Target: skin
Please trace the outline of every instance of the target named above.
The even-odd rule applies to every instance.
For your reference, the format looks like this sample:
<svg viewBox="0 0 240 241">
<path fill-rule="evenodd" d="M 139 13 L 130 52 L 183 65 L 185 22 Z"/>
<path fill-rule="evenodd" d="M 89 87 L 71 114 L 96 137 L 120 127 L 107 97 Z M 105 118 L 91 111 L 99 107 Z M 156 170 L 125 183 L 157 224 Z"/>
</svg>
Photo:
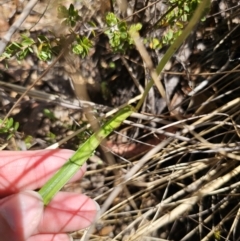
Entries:
<svg viewBox="0 0 240 241">
<path fill-rule="evenodd" d="M 0 152 L 0 234 L 1 240 L 22 241 L 67 241 L 71 240 L 67 233 L 88 227 L 94 220 L 99 209 L 98 204 L 93 200 L 82 194 L 59 192 L 49 204 L 47 207 L 44 207 L 41 196 L 33 190 L 39 189 L 66 161 L 73 154 L 72 150 L 57 150 L 25 151 L 18 152 L 6 151 Z M 79 180 L 84 174 L 87 168 L 85 164 L 71 180 L 71 182 Z"/>
</svg>

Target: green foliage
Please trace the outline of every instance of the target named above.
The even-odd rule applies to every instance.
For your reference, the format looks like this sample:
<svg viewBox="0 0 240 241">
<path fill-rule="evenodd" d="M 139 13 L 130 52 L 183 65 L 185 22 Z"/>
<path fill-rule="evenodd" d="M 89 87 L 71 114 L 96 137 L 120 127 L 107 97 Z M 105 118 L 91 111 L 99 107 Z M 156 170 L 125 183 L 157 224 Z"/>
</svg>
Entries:
<svg viewBox="0 0 240 241">
<path fill-rule="evenodd" d="M 110 67 L 108 68 L 115 69 L 116 68 L 116 64 L 115 63 L 111 61 L 108 66 Z"/>
<path fill-rule="evenodd" d="M 41 35 L 34 38 L 30 37 L 30 33 L 22 34 L 19 41 L 10 43 L 0 58 L 0 61 L 4 59 L 9 59 L 15 56 L 20 61 L 24 59 L 29 54 L 35 54 L 41 61 L 50 61 L 55 56 L 57 56 L 62 49 L 66 49 L 65 43 L 70 33 L 74 38 L 71 44 L 70 42 L 69 51 L 85 59 L 93 45 L 91 38 L 94 38 L 96 35 L 95 31 L 98 27 L 95 22 L 90 20 L 88 23 L 90 25 L 88 37 L 75 32 L 74 27 L 83 20 L 78 10 L 71 3 L 68 8 L 63 5 L 59 5 L 57 9 L 57 16 L 63 26 L 64 25 L 69 32 L 62 36 L 56 37 L 50 30 L 47 35 Z M 168 1 L 169 5 L 165 15 L 162 16 L 154 26 L 154 29 L 165 29 L 161 37 L 157 38 L 145 39 L 145 44 L 148 44 L 150 48 L 156 49 L 160 49 L 164 46 L 170 45 L 180 35 L 196 9 L 200 0 L 172 0 Z M 130 36 L 134 31 L 137 32 L 142 29 L 142 24 L 140 23 L 129 25 L 126 21 L 120 20 L 114 13 L 110 12 L 105 15 L 106 30 L 104 32 L 107 36 L 113 52 L 124 53 L 131 47 L 133 46 L 133 42 Z"/>
<path fill-rule="evenodd" d="M 32 54 L 33 50 L 33 46 L 35 43 L 35 41 L 26 34 L 22 34 L 21 37 L 20 41 L 17 43 L 18 42 L 13 42 L 8 45 L 5 51 L 2 55 L 0 59 L 8 59 L 12 57 L 12 56 L 16 56 L 18 60 L 21 60 L 25 58 L 31 51 Z"/>
<path fill-rule="evenodd" d="M 109 42 L 113 50 L 113 51 L 123 53 L 133 44 L 132 40 L 130 36 L 129 31 L 137 30 L 138 31 L 142 28 L 141 24 L 133 25 L 129 28 L 128 27 L 126 22 L 122 21 L 119 20 L 116 16 L 116 15 L 110 12 L 106 16 L 106 23 L 108 27 L 108 28 L 104 33 L 108 36 L 109 40 Z"/>
<path fill-rule="evenodd" d="M 47 138 L 48 137 L 50 143 L 55 143 L 56 141 L 56 135 L 54 133 L 50 132 L 47 134 Z"/>
<path fill-rule="evenodd" d="M 57 38 L 53 33 L 49 31 L 48 36 L 42 35 L 37 36 L 36 39 L 32 38 L 29 33 L 22 34 L 18 42 L 11 42 L 7 47 L 4 52 L 0 57 L 0 61 L 5 59 L 7 60 L 13 57 L 15 57 L 20 61 L 26 58 L 27 55 L 31 53 L 35 54 L 39 59 L 45 62 L 52 60 L 53 57 L 58 55 L 61 49 L 66 48 L 65 43 L 67 38 L 69 34 Z M 58 12 L 58 17 L 61 21 L 62 24 L 68 28 L 70 34 L 75 34 L 72 28 L 75 27 L 78 21 L 81 21 L 81 19 L 77 9 L 76 11 L 72 3 L 67 10 L 66 6 L 60 5 L 57 10 Z M 76 34 L 75 39 L 71 45 L 70 49 L 71 49 L 73 53 L 78 55 L 83 58 L 87 56 L 91 47 L 92 47 L 92 42 L 87 37 Z"/>
<path fill-rule="evenodd" d="M 39 59 L 43 61 L 47 61 L 52 59 L 52 48 L 51 44 L 49 40 L 46 36 L 40 35 L 39 37 L 38 35 L 38 40 L 39 44 L 37 50 L 37 55 Z"/>
<path fill-rule="evenodd" d="M 160 49 L 164 46 L 171 45 L 177 37 L 181 35 L 182 31 L 191 18 L 198 5 L 199 1 L 200 0 L 189 0 L 185 1 L 181 0 L 182 1 L 176 0 L 170 0 L 169 2 L 170 4 L 168 8 L 167 12 L 164 17 L 163 16 L 157 24 L 156 24 L 155 28 L 166 28 L 165 32 L 164 33 L 161 38 L 158 39 L 154 38 L 146 41 L 152 49 Z"/>
<path fill-rule="evenodd" d="M 198 5 L 199 1 L 200 0 L 191 0 L 183 1 L 175 0 L 171 0 L 169 1 L 171 5 L 170 8 L 174 7 L 173 10 L 168 13 L 165 18 L 165 24 L 167 20 L 167 23 L 172 26 L 176 24 L 181 24 L 179 25 L 181 28 L 182 24 L 181 23 L 188 21 L 192 16 Z"/>
<path fill-rule="evenodd" d="M 2 119 L 0 119 L 0 134 L 7 134 L 7 140 L 8 140 L 14 136 L 14 135 L 17 131 L 19 127 L 19 123 L 18 122 L 14 122 L 13 118 L 9 118 L 4 122 L 4 124 Z"/>
<path fill-rule="evenodd" d="M 80 37 L 79 34 L 76 38 L 76 42 L 72 44 L 72 51 L 74 54 L 82 56 L 83 58 L 87 56 L 91 47 L 92 47 L 92 42 L 87 38 L 83 36 L 84 37 Z"/>
<path fill-rule="evenodd" d="M 149 42 L 149 44 L 150 48 L 155 49 L 160 49 L 162 46 L 161 41 L 160 43 L 159 39 L 156 38 L 152 38 Z M 145 42 L 146 43 L 147 43 L 146 39 Z"/>
<path fill-rule="evenodd" d="M 51 120 L 53 120 L 53 121 L 57 119 L 52 111 L 48 109 L 44 109 L 43 112 L 44 115 Z"/>
<path fill-rule="evenodd" d="M 70 4 L 69 8 L 67 9 L 65 6 L 61 5 L 58 8 L 58 18 L 62 20 L 62 24 L 63 24 L 70 27 L 74 27 L 79 20 L 81 20 L 81 18 L 78 13 L 78 11 L 74 8 L 73 4 Z"/>
<path fill-rule="evenodd" d="M 30 135 L 28 135 L 24 138 L 24 142 L 25 144 L 27 149 L 31 148 L 31 146 L 32 146 L 34 142 L 34 138 Z"/>
<path fill-rule="evenodd" d="M 130 36 L 132 36 L 132 34 L 133 34 L 140 31 L 142 28 L 142 24 L 140 23 L 136 23 L 138 24 L 132 24 L 129 29 L 129 31 L 128 31 Z M 131 44 L 133 44 L 132 38 L 131 40 Z"/>
<path fill-rule="evenodd" d="M 30 53 L 35 53 L 40 60 L 46 61 L 51 60 L 53 54 L 52 53 L 52 48 L 51 43 L 48 38 L 42 35 L 38 36 L 37 40 L 36 41 L 32 38 L 30 37 L 26 34 L 22 34 L 20 39 L 18 43 L 14 42 L 10 43 L 1 57 L 0 60 L 5 59 L 9 59 L 13 57 L 14 56 L 16 56 L 19 61 L 20 61 L 26 58 L 26 56 Z"/>
</svg>

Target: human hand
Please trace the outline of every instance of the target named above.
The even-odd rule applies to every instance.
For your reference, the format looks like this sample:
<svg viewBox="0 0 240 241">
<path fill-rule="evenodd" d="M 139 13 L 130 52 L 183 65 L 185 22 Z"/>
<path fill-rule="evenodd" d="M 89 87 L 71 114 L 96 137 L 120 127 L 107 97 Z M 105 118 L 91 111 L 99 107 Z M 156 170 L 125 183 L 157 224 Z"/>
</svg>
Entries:
<svg viewBox="0 0 240 241">
<path fill-rule="evenodd" d="M 67 150 L 59 150 L 21 151 L 0 151 L 0 240 L 23 241 L 68 241 L 72 239 L 65 233 L 85 228 L 89 226 L 95 219 L 99 206 L 91 199 L 82 194 L 59 192 L 52 200 L 47 207 L 44 207 L 41 196 L 37 192 L 31 191 L 39 188 L 44 185 L 49 178 L 60 168 L 73 153 L 73 151 Z M 71 180 L 71 182 L 80 179 L 84 174 L 87 168 L 85 164 Z"/>
</svg>

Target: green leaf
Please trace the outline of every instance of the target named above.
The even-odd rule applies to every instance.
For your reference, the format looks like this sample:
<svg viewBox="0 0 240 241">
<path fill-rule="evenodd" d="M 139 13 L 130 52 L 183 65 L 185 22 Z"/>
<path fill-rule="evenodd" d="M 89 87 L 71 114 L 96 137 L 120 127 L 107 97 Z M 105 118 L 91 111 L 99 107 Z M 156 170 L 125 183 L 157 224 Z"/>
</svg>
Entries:
<svg viewBox="0 0 240 241">
<path fill-rule="evenodd" d="M 62 5 L 60 5 L 57 10 L 58 10 L 58 12 L 57 17 L 60 19 L 69 17 L 68 16 L 68 11 L 66 7 Z"/>
<path fill-rule="evenodd" d="M 14 127 L 14 131 L 17 131 L 19 127 L 19 122 L 15 122 Z"/>
<path fill-rule="evenodd" d="M 161 47 L 161 43 L 160 42 L 157 38 L 153 38 L 150 42 L 149 44 L 150 48 L 154 49 L 159 48 Z"/>
<path fill-rule="evenodd" d="M 83 48 L 80 44 L 76 44 L 72 46 L 72 50 L 74 54 L 81 55 L 83 52 Z"/>
<path fill-rule="evenodd" d="M 9 134 L 7 137 L 7 140 L 10 140 L 13 136 L 13 134 Z"/>
<path fill-rule="evenodd" d="M 45 116 L 51 120 L 56 120 L 57 119 L 52 111 L 48 109 L 44 109 L 43 112 Z"/>
<path fill-rule="evenodd" d="M 44 43 L 48 43 L 49 41 L 49 39 L 47 37 L 43 35 L 39 35 L 37 38 L 40 44 L 41 42 L 41 44 Z"/>
<path fill-rule="evenodd" d="M 14 123 L 13 118 L 9 118 L 6 125 L 6 129 L 7 127 L 8 129 L 12 127 L 13 125 L 13 121 Z"/>
<path fill-rule="evenodd" d="M 22 47 L 21 44 L 20 44 L 16 42 L 12 42 L 12 43 L 9 47 L 11 48 L 12 46 L 12 49 L 20 49 Z"/>
<path fill-rule="evenodd" d="M 190 9 L 188 5 L 184 5 L 184 9 L 186 12 L 190 12 Z"/>
<path fill-rule="evenodd" d="M 92 46 L 92 42 L 87 38 L 84 36 L 82 37 L 78 36 L 77 39 L 77 45 L 76 43 L 72 44 L 72 52 L 75 54 L 79 55 L 84 58 L 85 57 L 88 55 L 89 51 Z"/>
<path fill-rule="evenodd" d="M 29 48 L 26 48 L 24 49 L 17 54 L 17 58 L 18 60 L 22 60 L 26 57 L 29 52 Z"/>
<path fill-rule="evenodd" d="M 24 47 L 28 47 L 34 44 L 35 43 L 34 40 L 26 35 L 22 34 L 24 35 L 21 35 L 22 39 L 21 41 L 21 45 Z"/>
<path fill-rule="evenodd" d="M 48 137 L 52 140 L 53 140 L 57 137 L 56 136 L 54 133 L 50 132 L 47 134 L 47 138 Z"/>
<path fill-rule="evenodd" d="M 120 36 L 121 36 L 121 39 L 125 40 L 126 38 L 127 40 L 128 36 L 127 32 L 122 32 Z"/>
<path fill-rule="evenodd" d="M 101 127 L 99 131 L 95 133 L 84 143 L 80 146 L 76 152 L 57 172 L 39 191 L 39 194 L 42 196 L 44 204 L 47 205 L 56 194 L 73 176 L 83 165 L 86 161 L 94 152 L 96 148 L 100 145 L 101 141 L 109 135 L 114 130 L 121 125 L 124 120 L 130 116 L 134 109 L 130 106 L 126 106 L 128 107 L 123 108 L 118 112 L 108 121 Z"/>
<path fill-rule="evenodd" d="M 109 64 L 109 68 L 114 69 L 116 68 L 116 66 L 115 62 L 111 61 Z"/>
<path fill-rule="evenodd" d="M 25 137 L 24 141 L 27 148 L 28 149 L 31 147 L 34 141 L 34 138 L 31 136 L 29 135 Z"/>
<path fill-rule="evenodd" d="M 137 32 L 141 30 L 142 28 L 142 24 L 140 23 L 136 23 L 138 24 L 132 24 L 129 29 L 129 31 L 130 33 L 135 32 Z"/>
<path fill-rule="evenodd" d="M 118 20 L 114 13 L 109 12 L 106 16 L 106 22 L 109 27 L 111 27 L 115 25 L 117 25 L 118 21 Z"/>
<path fill-rule="evenodd" d="M 170 41 L 171 41 L 173 37 L 173 31 L 171 30 L 169 30 L 167 34 L 166 35 L 166 36 L 169 42 Z"/>
<path fill-rule="evenodd" d="M 137 23 L 135 26 L 136 31 L 140 31 L 142 28 L 142 24 L 141 23 Z"/>
<path fill-rule="evenodd" d="M 73 4 L 70 4 L 70 6 L 68 10 L 69 16 L 74 16 L 75 14 L 75 10 Z"/>
<path fill-rule="evenodd" d="M 38 58 L 43 61 L 46 61 L 51 60 L 52 57 L 51 50 L 47 48 L 42 48 L 42 52 L 41 50 L 38 54 Z"/>
</svg>

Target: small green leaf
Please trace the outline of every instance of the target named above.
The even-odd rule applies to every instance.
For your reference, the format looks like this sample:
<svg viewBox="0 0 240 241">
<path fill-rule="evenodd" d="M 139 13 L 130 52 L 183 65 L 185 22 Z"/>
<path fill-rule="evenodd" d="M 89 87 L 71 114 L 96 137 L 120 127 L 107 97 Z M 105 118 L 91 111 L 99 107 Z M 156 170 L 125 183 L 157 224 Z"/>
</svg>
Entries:
<svg viewBox="0 0 240 241">
<path fill-rule="evenodd" d="M 66 7 L 62 5 L 60 5 L 57 10 L 58 10 L 58 12 L 57 17 L 60 19 L 69 17 L 68 16 L 68 11 Z"/>
<path fill-rule="evenodd" d="M 34 44 L 36 42 L 34 40 L 25 34 L 22 34 L 21 37 L 22 38 L 21 41 L 21 45 L 24 47 L 28 47 Z"/>
<path fill-rule="evenodd" d="M 115 69 L 116 67 L 116 66 L 115 62 L 112 62 L 112 60 L 109 64 L 109 66 L 111 69 Z"/>
<path fill-rule="evenodd" d="M 57 137 L 56 136 L 54 133 L 50 132 L 47 134 L 47 138 L 48 137 L 52 140 L 53 140 Z"/>
<path fill-rule="evenodd" d="M 41 42 L 41 44 L 49 42 L 48 38 L 47 37 L 43 35 L 39 35 L 37 38 L 40 44 Z"/>
<path fill-rule="evenodd" d="M 9 118 L 7 122 L 6 126 L 8 129 L 12 127 L 13 125 L 13 121 L 14 123 L 13 118 Z"/>
<path fill-rule="evenodd" d="M 112 26 L 117 25 L 118 21 L 118 20 L 114 13 L 110 12 L 106 15 L 106 22 L 109 27 L 114 27 Z"/>
<path fill-rule="evenodd" d="M 161 47 L 161 43 L 160 42 L 157 38 L 153 38 L 150 42 L 149 44 L 150 48 L 155 49 L 160 48 Z"/>
<path fill-rule="evenodd" d="M 76 43 L 72 44 L 72 52 L 75 54 L 79 55 L 83 58 L 87 56 L 91 47 L 92 47 L 92 43 L 89 39 L 84 36 L 82 37 L 78 36 L 77 39 L 77 45 Z"/>
<path fill-rule="evenodd" d="M 83 47 L 80 45 L 78 44 L 76 44 L 72 46 L 72 50 L 74 54 L 81 55 L 83 52 Z"/>
<path fill-rule="evenodd" d="M 22 47 L 19 43 L 13 42 L 12 43 L 10 46 L 11 47 L 14 49 L 20 49 Z"/>
<path fill-rule="evenodd" d="M 43 111 L 44 115 L 50 119 L 51 120 L 56 120 L 56 118 L 53 112 L 48 109 L 44 109 Z"/>
<path fill-rule="evenodd" d="M 7 137 L 7 140 L 10 140 L 13 136 L 13 134 L 9 134 Z"/>
<path fill-rule="evenodd" d="M 128 36 L 127 32 L 122 32 L 121 35 L 121 39 L 125 40 L 126 38 L 127 40 Z"/>
<path fill-rule="evenodd" d="M 46 61 L 51 60 L 52 55 L 51 54 L 51 50 L 49 49 L 41 49 L 43 50 L 38 53 L 38 58 L 43 61 Z"/>
<path fill-rule="evenodd" d="M 169 41 L 172 40 L 173 36 L 173 31 L 171 30 L 169 30 L 167 34 L 167 37 Z"/>
<path fill-rule="evenodd" d="M 190 10 L 189 5 L 185 4 L 187 5 L 184 5 L 184 9 L 186 12 L 190 12 Z"/>
<path fill-rule="evenodd" d="M 30 51 L 29 52 L 29 48 L 26 48 L 24 49 L 17 54 L 17 59 L 19 60 L 23 60 L 27 55 Z"/>
<path fill-rule="evenodd" d="M 69 15 L 70 16 L 74 16 L 75 12 L 75 10 L 73 4 L 70 4 L 68 11 Z"/>
<path fill-rule="evenodd" d="M 19 122 L 15 122 L 14 127 L 14 131 L 17 131 L 19 127 Z"/>
<path fill-rule="evenodd" d="M 31 147 L 34 141 L 34 138 L 31 136 L 29 135 L 25 137 L 24 141 L 27 148 L 28 149 Z"/>
<path fill-rule="evenodd" d="M 142 24 L 140 23 L 136 23 L 138 24 L 132 24 L 130 27 L 129 32 L 137 32 L 141 30 L 142 28 Z"/>
</svg>

